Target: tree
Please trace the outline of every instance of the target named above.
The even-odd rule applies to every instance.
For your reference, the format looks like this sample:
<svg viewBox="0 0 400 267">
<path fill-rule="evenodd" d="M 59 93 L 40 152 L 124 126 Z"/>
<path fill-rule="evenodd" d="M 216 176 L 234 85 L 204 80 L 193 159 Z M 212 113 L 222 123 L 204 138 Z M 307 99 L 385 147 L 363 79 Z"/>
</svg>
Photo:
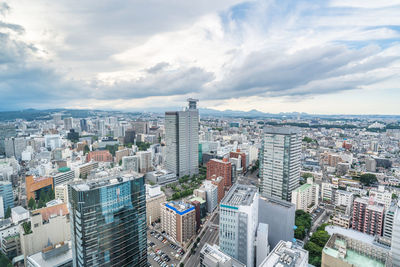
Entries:
<svg viewBox="0 0 400 267">
<path fill-rule="evenodd" d="M 377 181 L 376 175 L 375 174 L 365 173 L 367 174 L 362 174 L 358 179 L 362 183 L 366 186 L 370 186 L 372 184 L 376 183 Z M 357 177 L 355 178 L 357 179 Z"/>
<path fill-rule="evenodd" d="M 123 165 L 122 164 L 122 158 L 119 162 L 119 166 Z"/>
<path fill-rule="evenodd" d="M 313 139 L 308 137 L 304 137 L 302 141 L 305 142 L 310 143 L 314 140 Z"/>
<path fill-rule="evenodd" d="M 84 148 L 84 155 L 86 155 L 90 150 L 88 145 L 85 145 Z"/>
<path fill-rule="evenodd" d="M 8 207 L 5 214 L 5 218 L 9 218 L 11 215 L 11 209 L 12 208 Z"/>
<path fill-rule="evenodd" d="M 392 199 L 397 199 L 399 197 L 394 193 L 392 193 Z"/>
<path fill-rule="evenodd" d="M 314 176 L 310 173 L 303 173 L 302 176 L 302 178 L 306 179 Z"/>
<path fill-rule="evenodd" d="M 28 202 L 28 208 L 32 210 L 36 208 L 36 204 L 35 200 L 31 197 Z"/>
<path fill-rule="evenodd" d="M 316 231 L 312 236 L 310 239 L 310 241 L 315 243 L 316 244 L 321 247 L 324 247 L 326 243 L 329 239 L 330 236 L 329 235 L 326 231 Z"/>
</svg>

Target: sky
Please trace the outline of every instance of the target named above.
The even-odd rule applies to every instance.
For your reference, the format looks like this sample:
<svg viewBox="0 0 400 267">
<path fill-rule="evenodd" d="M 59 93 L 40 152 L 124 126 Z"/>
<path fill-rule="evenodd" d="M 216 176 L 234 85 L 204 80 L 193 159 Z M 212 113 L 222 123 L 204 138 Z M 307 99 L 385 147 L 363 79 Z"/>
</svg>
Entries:
<svg viewBox="0 0 400 267">
<path fill-rule="evenodd" d="M 186 0 L 87 0 L 83 1 L 71 0 L 0 0 L 0 110 L 9 110 L 59 108 L 79 108 L 129 111 L 141 109 L 183 107 L 188 97 L 199 98 L 199 107 L 221 110 L 256 110 L 273 113 L 286 112 L 304 112 L 318 114 L 400 114 L 400 0 L 265 0 L 261 1 L 215 0 L 190 1 Z"/>
</svg>

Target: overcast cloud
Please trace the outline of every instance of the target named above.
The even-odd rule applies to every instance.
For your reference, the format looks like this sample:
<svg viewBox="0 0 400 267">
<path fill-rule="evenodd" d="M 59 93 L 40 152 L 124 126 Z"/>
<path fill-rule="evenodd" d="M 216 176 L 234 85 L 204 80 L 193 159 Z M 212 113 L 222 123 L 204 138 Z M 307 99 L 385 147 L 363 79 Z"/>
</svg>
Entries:
<svg viewBox="0 0 400 267">
<path fill-rule="evenodd" d="M 126 110 L 139 108 L 181 106 L 187 97 L 198 97 L 201 107 L 244 110 L 255 109 L 268 112 L 302 111 L 320 113 L 383 113 L 400 114 L 398 107 L 392 99 L 400 99 L 400 0 L 380 1 L 367 0 L 295 1 L 284 0 L 244 1 L 162 1 L 158 0 L 112 1 L 23 0 L 0 2 L 0 110 L 15 110 L 27 108 L 48 108 L 61 107 L 119 109 Z M 329 101 L 339 101 L 345 97 L 353 100 L 336 110 L 330 105 L 320 105 L 320 101 L 327 101 L 325 95 L 329 95 Z M 374 110 L 370 110 L 364 103 L 374 104 Z"/>
</svg>

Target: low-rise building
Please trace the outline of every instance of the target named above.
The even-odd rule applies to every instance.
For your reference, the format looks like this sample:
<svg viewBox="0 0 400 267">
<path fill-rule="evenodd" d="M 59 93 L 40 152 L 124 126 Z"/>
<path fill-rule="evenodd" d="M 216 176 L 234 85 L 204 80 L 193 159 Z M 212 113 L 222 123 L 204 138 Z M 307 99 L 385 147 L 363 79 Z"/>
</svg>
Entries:
<svg viewBox="0 0 400 267">
<path fill-rule="evenodd" d="M 206 243 L 201 250 L 200 255 L 200 266 L 203 267 L 245 267 L 246 265 L 240 262 L 226 254 L 221 251 L 219 247 L 215 244 L 211 246 L 207 243 Z"/>
<path fill-rule="evenodd" d="M 164 170 L 159 170 L 151 172 L 146 173 L 145 177 L 147 180 L 157 184 L 162 185 L 170 183 L 175 182 L 177 181 L 177 177 L 176 174 L 170 171 L 166 170 L 162 169 Z"/>
<path fill-rule="evenodd" d="M 292 192 L 292 197 L 291 199 L 292 203 L 296 205 L 296 209 L 311 213 L 318 206 L 319 200 L 319 185 L 315 183 L 313 183 L 313 178 L 308 178 L 307 183 L 302 185 L 298 188 L 293 191 Z"/>
<path fill-rule="evenodd" d="M 307 250 L 297 246 L 289 241 L 280 241 L 273 250 L 267 257 L 258 267 L 270 267 L 274 266 L 279 267 L 287 266 L 294 267 L 308 267 L 308 259 L 309 255 Z"/>
<path fill-rule="evenodd" d="M 392 266 L 391 263 L 390 251 L 382 248 L 365 243 L 360 240 L 358 240 L 339 234 L 335 233 L 329 239 L 322 251 L 322 262 L 321 266 L 326 267 L 344 267 L 367 266 Z"/>
<path fill-rule="evenodd" d="M 47 247 L 41 251 L 27 257 L 27 262 L 26 267 L 44 267 L 48 266 L 57 267 L 73 267 L 72 255 L 71 242 L 60 242 L 60 243 L 53 245 Z"/>
</svg>

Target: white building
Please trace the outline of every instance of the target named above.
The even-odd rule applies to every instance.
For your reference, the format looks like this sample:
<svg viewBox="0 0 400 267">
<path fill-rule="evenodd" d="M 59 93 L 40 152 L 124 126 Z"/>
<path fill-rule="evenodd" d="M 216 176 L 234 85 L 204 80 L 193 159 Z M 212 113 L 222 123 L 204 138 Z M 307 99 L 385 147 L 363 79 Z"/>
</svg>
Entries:
<svg viewBox="0 0 400 267">
<path fill-rule="evenodd" d="M 137 155 L 133 155 L 135 156 L 126 156 L 122 157 L 122 169 L 125 171 L 129 171 L 127 170 L 133 171 L 139 173 L 140 167 L 140 157 Z"/>
<path fill-rule="evenodd" d="M 200 255 L 200 266 L 203 267 L 245 267 L 246 265 L 240 262 L 226 254 L 221 251 L 219 247 L 215 244 L 211 246 L 207 243 L 206 243 L 201 250 Z"/>
<path fill-rule="evenodd" d="M 280 241 L 278 244 L 268 256 L 262 263 L 259 267 L 285 266 L 296 267 L 308 267 L 308 251 L 296 246 L 292 242 L 286 241 Z"/>
<path fill-rule="evenodd" d="M 273 196 L 284 200 L 291 201 L 291 192 L 297 188 L 299 184 L 300 172 L 301 143 L 299 130 L 293 128 L 279 127 L 267 127 L 264 131 L 264 135 L 262 141 L 262 147 L 260 153 L 260 163 L 261 195 L 266 197 Z"/>
<path fill-rule="evenodd" d="M 188 99 L 189 103 L 189 107 L 184 111 L 168 112 L 165 113 L 165 128 L 166 154 L 166 159 L 165 164 L 167 169 L 175 173 L 179 177 L 186 175 L 198 174 L 198 159 L 199 129 L 199 113 L 195 103 L 199 100 L 192 99 Z"/>
<path fill-rule="evenodd" d="M 341 190 L 336 190 L 335 195 L 335 205 L 337 206 L 341 206 L 345 207 L 345 213 L 346 215 L 350 215 L 354 199 L 354 193 L 352 192 Z"/>
<path fill-rule="evenodd" d="M 249 266 L 254 266 L 255 254 L 255 239 L 258 223 L 258 201 L 259 197 L 257 188 L 253 186 L 234 184 L 220 203 L 219 245 L 222 251 L 232 257 Z"/>
<path fill-rule="evenodd" d="M 212 183 L 213 182 L 209 180 L 205 180 L 202 187 L 200 187 L 200 190 L 204 190 L 206 192 L 206 196 L 207 208 L 208 212 L 212 213 L 217 206 L 218 204 L 218 187 Z"/>
<path fill-rule="evenodd" d="M 21 206 L 18 206 L 11 209 L 11 217 L 13 222 L 15 223 L 19 223 L 19 222 L 27 219 L 30 217 L 29 212 L 29 211 L 25 209 Z"/>
<path fill-rule="evenodd" d="M 61 137 L 58 135 L 46 135 L 44 136 L 45 140 L 45 146 L 46 148 L 50 148 L 52 150 L 56 149 L 61 147 Z"/>
<path fill-rule="evenodd" d="M 331 184 L 333 183 L 326 182 L 322 182 L 321 187 L 321 197 L 322 201 L 325 201 L 332 202 L 333 198 L 333 189 L 337 188 L 337 185 Z"/>
<path fill-rule="evenodd" d="M 308 178 L 307 183 L 292 191 L 292 200 L 291 198 L 292 203 L 296 205 L 296 209 L 298 210 L 302 210 L 306 212 L 311 212 L 318 206 L 319 202 L 319 185 L 315 183 L 313 183 L 313 178 Z"/>
<path fill-rule="evenodd" d="M 140 159 L 140 165 L 139 171 L 140 173 L 144 173 L 148 172 L 152 170 L 152 165 L 151 152 L 147 151 L 140 151 L 136 153 L 137 157 L 138 155 Z"/>
<path fill-rule="evenodd" d="M 372 196 L 376 202 L 385 206 L 385 210 L 387 210 L 390 208 L 392 200 L 392 193 L 388 191 L 385 191 L 385 187 L 383 186 L 379 186 L 378 189 L 371 189 L 369 193 L 370 198 Z"/>
</svg>

